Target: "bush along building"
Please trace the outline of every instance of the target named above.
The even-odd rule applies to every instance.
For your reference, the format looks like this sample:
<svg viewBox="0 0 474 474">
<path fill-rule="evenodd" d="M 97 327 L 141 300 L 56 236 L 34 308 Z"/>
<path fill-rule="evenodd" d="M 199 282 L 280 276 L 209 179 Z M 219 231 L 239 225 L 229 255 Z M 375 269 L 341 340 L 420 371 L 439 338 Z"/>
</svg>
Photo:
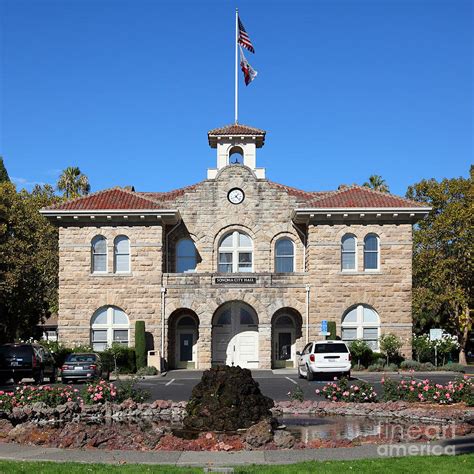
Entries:
<svg viewBox="0 0 474 474">
<path fill-rule="evenodd" d="M 404 340 L 403 352 L 409 355 L 412 329 L 412 225 L 430 211 L 418 203 L 396 196 L 357 186 L 350 186 L 327 192 L 304 191 L 270 181 L 256 162 L 257 150 L 264 146 L 265 131 L 242 125 L 235 124 L 208 132 L 209 145 L 217 151 L 217 167 L 209 170 L 203 182 L 168 192 L 139 192 L 130 187 L 108 189 L 43 209 L 42 213 L 59 227 L 59 300 L 58 331 L 61 342 L 89 344 L 99 352 L 114 342 L 134 346 L 135 321 L 145 321 L 147 349 L 159 350 L 166 367 L 203 369 L 223 364 L 252 368 L 296 367 L 296 350 L 303 350 L 308 341 L 320 339 L 321 321 L 335 321 L 337 335 L 344 340 L 364 339 L 377 351 L 380 334 L 392 332 Z"/>
</svg>

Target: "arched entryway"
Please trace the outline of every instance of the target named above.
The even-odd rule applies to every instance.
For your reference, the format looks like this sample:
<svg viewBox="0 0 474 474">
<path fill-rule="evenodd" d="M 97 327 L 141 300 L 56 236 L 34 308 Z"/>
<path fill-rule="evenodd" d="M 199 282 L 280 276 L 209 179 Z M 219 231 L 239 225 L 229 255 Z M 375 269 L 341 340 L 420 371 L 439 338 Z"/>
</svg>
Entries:
<svg viewBox="0 0 474 474">
<path fill-rule="evenodd" d="M 302 337 L 302 320 L 301 316 L 296 310 L 289 308 L 283 308 L 275 313 L 272 319 L 272 368 L 279 368 L 296 367 L 296 343 L 298 339 Z"/>
<path fill-rule="evenodd" d="M 239 301 L 234 301 L 225 304 L 219 308 L 214 315 L 212 323 L 212 366 L 220 365 L 239 366 L 245 368 L 258 368 L 259 364 L 258 353 L 258 318 L 256 313 L 250 305 Z"/>
<path fill-rule="evenodd" d="M 181 309 L 176 311 L 170 316 L 168 324 L 168 360 L 171 368 L 184 369 L 193 369 L 197 368 L 197 362 L 198 358 L 197 349 L 197 343 L 199 336 L 199 319 L 193 311 L 186 309 Z"/>
</svg>

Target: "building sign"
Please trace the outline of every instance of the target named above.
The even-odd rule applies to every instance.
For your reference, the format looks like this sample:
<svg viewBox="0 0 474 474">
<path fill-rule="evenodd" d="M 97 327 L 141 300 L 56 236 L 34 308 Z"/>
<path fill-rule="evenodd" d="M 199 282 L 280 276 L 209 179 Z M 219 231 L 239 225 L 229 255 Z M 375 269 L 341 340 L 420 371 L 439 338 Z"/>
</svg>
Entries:
<svg viewBox="0 0 474 474">
<path fill-rule="evenodd" d="M 257 282 L 257 278 L 255 277 L 216 277 L 214 282 L 216 283 L 214 284 L 256 284 Z"/>
<path fill-rule="evenodd" d="M 443 330 L 441 329 L 430 329 L 430 341 L 433 341 L 442 339 L 443 334 Z"/>
<path fill-rule="evenodd" d="M 323 336 L 327 336 L 331 334 L 328 331 L 328 329 L 327 320 L 322 320 L 321 322 L 321 326 L 319 335 Z"/>
</svg>

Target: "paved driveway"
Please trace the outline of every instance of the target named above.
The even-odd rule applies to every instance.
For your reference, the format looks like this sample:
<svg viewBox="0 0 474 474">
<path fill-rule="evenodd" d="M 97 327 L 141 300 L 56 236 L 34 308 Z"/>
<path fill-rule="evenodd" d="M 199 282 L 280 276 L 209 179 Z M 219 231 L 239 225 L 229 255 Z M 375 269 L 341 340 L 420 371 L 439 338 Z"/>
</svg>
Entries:
<svg viewBox="0 0 474 474">
<path fill-rule="evenodd" d="M 284 370 L 252 371 L 254 379 L 259 383 L 262 393 L 278 401 L 289 400 L 288 393 L 294 390 L 298 384 L 302 390 L 306 400 L 322 400 L 323 398 L 315 393 L 316 389 L 320 389 L 329 381 L 333 380 L 333 376 L 328 376 L 323 380 L 309 382 L 305 379 L 299 379 L 296 371 L 286 369 Z M 202 371 L 181 371 L 177 370 L 168 372 L 165 376 L 144 379 L 139 385 L 151 392 L 151 400 L 164 399 L 177 401 L 188 400 L 194 386 L 201 380 Z M 377 394 L 382 395 L 383 387 L 381 380 L 385 375 L 381 373 L 353 373 L 352 382 L 365 381 L 373 385 Z M 414 378 L 420 381 L 427 378 L 438 383 L 445 383 L 456 378 L 457 374 L 441 372 L 433 372 L 429 373 L 415 373 Z M 398 379 L 409 377 L 409 374 L 389 374 L 391 378 Z"/>
</svg>

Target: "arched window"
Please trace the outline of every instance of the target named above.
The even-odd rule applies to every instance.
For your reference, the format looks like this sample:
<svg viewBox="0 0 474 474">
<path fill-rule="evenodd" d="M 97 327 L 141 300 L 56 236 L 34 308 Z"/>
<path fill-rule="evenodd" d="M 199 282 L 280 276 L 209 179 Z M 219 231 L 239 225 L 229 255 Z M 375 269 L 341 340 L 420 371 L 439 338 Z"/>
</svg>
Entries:
<svg viewBox="0 0 474 474">
<path fill-rule="evenodd" d="M 378 350 L 378 343 L 380 327 L 380 320 L 376 311 L 367 305 L 359 305 L 352 308 L 343 316 L 342 323 L 342 340 L 349 342 L 358 339 L 365 340 L 374 351 Z"/>
<path fill-rule="evenodd" d="M 294 244 L 292 240 L 288 238 L 281 238 L 276 242 L 275 249 L 275 271 L 279 273 L 288 273 L 294 271 Z"/>
<path fill-rule="evenodd" d="M 129 340 L 129 320 L 124 311 L 117 307 L 111 306 L 101 308 L 95 312 L 91 320 L 91 345 L 93 350 L 98 351 L 102 351 L 110 347 L 114 342 L 128 346 Z"/>
<path fill-rule="evenodd" d="M 244 272 L 252 272 L 252 262 L 253 246 L 251 238 L 247 235 L 238 231 L 234 231 L 225 235 L 222 239 L 219 246 L 219 250 L 218 271 L 223 273 Z"/>
<path fill-rule="evenodd" d="M 341 243 L 341 267 L 342 271 L 355 270 L 357 269 L 356 260 L 356 236 L 349 234 L 343 236 Z"/>
<path fill-rule="evenodd" d="M 243 157 L 244 153 L 241 147 L 237 146 L 233 146 L 229 151 L 229 164 L 243 164 Z"/>
<path fill-rule="evenodd" d="M 368 234 L 364 240 L 364 270 L 379 270 L 379 237 L 374 234 Z"/>
<path fill-rule="evenodd" d="M 127 236 L 122 235 L 116 237 L 114 241 L 114 271 L 117 273 L 130 273 L 130 242 Z"/>
<path fill-rule="evenodd" d="M 196 267 L 196 250 L 193 240 L 188 238 L 183 239 L 179 240 L 176 246 L 176 272 L 179 273 L 190 272 L 195 271 Z"/>
<path fill-rule="evenodd" d="M 103 273 L 107 272 L 107 241 L 105 237 L 98 235 L 92 239 L 91 246 L 92 258 L 91 267 L 92 273 Z"/>
</svg>

